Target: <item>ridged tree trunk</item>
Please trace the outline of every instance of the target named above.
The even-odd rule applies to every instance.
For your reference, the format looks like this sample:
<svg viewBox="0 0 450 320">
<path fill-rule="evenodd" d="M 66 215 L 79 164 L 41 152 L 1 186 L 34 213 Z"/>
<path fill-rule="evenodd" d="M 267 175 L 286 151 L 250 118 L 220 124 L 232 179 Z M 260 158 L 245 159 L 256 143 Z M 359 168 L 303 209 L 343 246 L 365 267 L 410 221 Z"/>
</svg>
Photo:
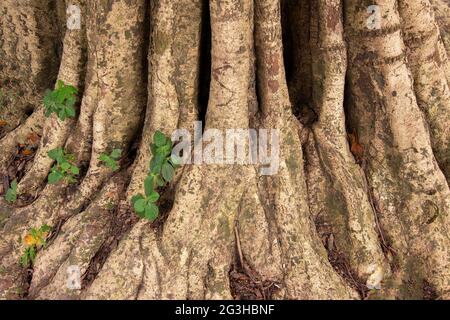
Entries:
<svg viewBox="0 0 450 320">
<path fill-rule="evenodd" d="M 135 0 L 65 1 L 81 10 L 81 28 L 65 29 L 63 2 L 28 1 L 17 5 L 7 0 L 0 3 L 1 90 L 21 90 L 21 102 L 9 102 L 0 112 L 5 135 L 0 141 L 0 173 L 3 177 L 3 194 L 14 179 L 18 179 L 18 199 L 13 205 L 0 198 L 0 297 L 4 299 L 195 299 L 266 298 L 289 299 L 443 299 L 450 298 L 450 186 L 450 73 L 448 35 L 449 8 L 445 0 L 283 0 Z M 143 190 L 152 154 L 149 146 L 157 130 L 170 136 L 176 129 L 193 130 L 195 121 L 202 121 L 205 130 L 252 129 L 278 130 L 279 141 L 270 145 L 272 152 L 279 146 L 278 172 L 263 176 L 260 164 L 187 164 L 178 170 L 172 183 L 161 194 L 159 219 L 154 223 L 139 219 L 132 209 L 132 197 Z M 79 92 L 75 118 L 60 120 L 55 114 L 45 117 L 42 99 L 44 90 L 53 86 L 56 78 L 76 87 Z M 76 184 L 46 184 L 54 162 L 47 152 L 60 147 L 73 154 L 81 171 Z M 25 248 L 22 240 L 29 230 L 46 224 L 53 227 L 48 246 L 39 250 L 33 266 L 25 271 L 18 262 Z M 122 149 L 121 169 L 114 173 L 99 158 L 117 148 Z M 67 287 L 67 271 L 75 265 L 82 275 L 81 290 Z M 201 147 L 210 147 L 206 138 Z M 62 43 L 61 57 L 56 48 Z M 35 110 L 25 121 L 28 110 Z"/>
<path fill-rule="evenodd" d="M 64 17 L 59 16 L 59 1 L 14 1 L 6 0 L 1 2 L 0 7 L 1 16 L 0 23 L 0 110 L 0 137 L 20 124 L 39 104 L 45 91 L 56 79 L 59 60 L 60 42 L 60 34 L 62 33 Z"/>
</svg>

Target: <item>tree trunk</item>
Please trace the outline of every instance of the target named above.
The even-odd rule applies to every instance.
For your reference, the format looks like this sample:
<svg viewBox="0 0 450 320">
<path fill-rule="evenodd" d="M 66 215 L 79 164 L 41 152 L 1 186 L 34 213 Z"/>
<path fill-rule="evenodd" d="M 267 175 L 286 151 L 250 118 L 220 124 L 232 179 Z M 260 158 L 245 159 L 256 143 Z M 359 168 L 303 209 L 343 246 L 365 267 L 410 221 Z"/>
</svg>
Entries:
<svg viewBox="0 0 450 320">
<path fill-rule="evenodd" d="M 4 99 L 1 111 L 0 170 L 4 182 L 0 192 L 5 194 L 12 180 L 18 180 L 17 201 L 12 203 L 0 198 L 0 297 L 4 299 L 346 299 L 444 299 L 450 297 L 449 219 L 450 207 L 450 79 L 448 53 L 448 6 L 444 0 L 376 0 L 369 3 L 353 0 L 131 0 L 71 1 L 64 4 L 79 9 L 81 22 L 78 28 L 66 28 L 65 7 L 58 1 L 29 1 L 16 5 L 8 0 L 1 2 L 0 45 L 1 58 L 0 81 L 2 92 L 19 92 L 20 100 Z M 194 134 L 199 122 L 204 127 L 197 137 L 193 158 L 198 159 L 197 149 L 214 153 L 216 161 L 183 164 L 168 187 L 160 189 L 159 218 L 153 222 L 139 218 L 133 210 L 133 196 L 145 193 L 144 184 L 152 156 L 150 145 L 157 130 L 169 136 L 178 129 Z M 224 133 L 231 129 L 267 131 L 269 152 L 277 160 L 275 172 L 266 173 L 265 163 L 216 159 L 227 150 L 216 149 L 209 132 Z M 79 89 L 75 117 L 62 120 L 55 114 L 44 114 L 43 93 L 58 79 Z M 58 147 L 74 155 L 73 164 L 81 169 L 75 185 L 64 181 L 52 185 L 46 181 L 55 163 L 47 154 Z M 46 224 L 52 226 L 51 236 L 27 271 L 18 262 L 26 247 L 22 240 L 33 229 Z M 112 171 L 100 157 L 121 149 L 120 170 Z M 67 287 L 67 274 L 74 266 L 81 276 L 80 289 Z M 248 141 L 231 149 L 252 150 Z"/>
</svg>

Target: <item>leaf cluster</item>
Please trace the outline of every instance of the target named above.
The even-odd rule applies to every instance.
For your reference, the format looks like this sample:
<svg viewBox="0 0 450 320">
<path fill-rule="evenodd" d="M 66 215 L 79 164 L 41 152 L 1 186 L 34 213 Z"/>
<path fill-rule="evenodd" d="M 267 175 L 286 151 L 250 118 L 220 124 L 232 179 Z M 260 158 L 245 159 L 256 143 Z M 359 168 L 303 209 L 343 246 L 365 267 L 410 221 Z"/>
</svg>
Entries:
<svg viewBox="0 0 450 320">
<path fill-rule="evenodd" d="M 99 158 L 100 162 L 101 161 L 108 167 L 113 171 L 117 171 L 119 168 L 118 161 L 119 161 L 121 157 L 122 151 L 121 149 L 114 149 L 109 155 L 107 154 L 102 153 Z"/>
<path fill-rule="evenodd" d="M 76 102 L 78 91 L 76 88 L 70 85 L 66 85 L 62 80 L 57 80 L 56 88 L 52 91 L 48 89 L 44 98 L 45 116 L 48 117 L 54 112 L 62 122 L 63 121 L 68 118 L 72 118 L 75 117 L 75 111 L 74 106 Z"/>
<path fill-rule="evenodd" d="M 70 154 L 66 154 L 62 148 L 57 148 L 48 152 L 48 156 L 52 159 L 56 161 L 56 163 L 51 169 L 51 171 L 48 177 L 48 184 L 55 184 L 62 180 L 66 180 L 69 183 L 76 183 L 76 176 L 79 175 L 79 168 L 73 164 L 74 160 L 74 156 Z"/>
<path fill-rule="evenodd" d="M 163 187 L 168 183 L 172 181 L 175 173 L 175 169 L 180 165 L 180 161 L 176 156 L 172 155 L 173 143 L 170 138 L 166 136 L 158 130 L 154 135 L 153 142 L 150 147 L 153 156 L 150 162 L 149 171 L 144 183 L 145 195 L 139 194 L 133 197 L 132 202 L 133 207 L 138 216 L 153 221 L 159 216 L 159 208 L 157 204 L 160 196 L 156 189 Z"/>
<path fill-rule="evenodd" d="M 38 229 L 32 228 L 24 238 L 24 242 L 26 246 L 24 252 L 20 258 L 20 265 L 25 268 L 29 267 L 33 265 L 35 260 L 37 251 L 42 247 L 45 247 L 47 238 L 51 229 L 51 227 L 47 225 L 43 225 Z"/>
</svg>

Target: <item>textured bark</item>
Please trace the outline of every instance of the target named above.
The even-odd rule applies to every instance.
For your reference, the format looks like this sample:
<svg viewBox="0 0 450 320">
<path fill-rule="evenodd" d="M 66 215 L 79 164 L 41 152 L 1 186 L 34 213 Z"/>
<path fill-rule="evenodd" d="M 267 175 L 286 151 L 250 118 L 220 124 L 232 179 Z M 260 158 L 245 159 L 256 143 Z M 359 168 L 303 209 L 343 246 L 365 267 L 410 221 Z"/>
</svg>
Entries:
<svg viewBox="0 0 450 320">
<path fill-rule="evenodd" d="M 0 140 L 0 171 L 6 183 L 19 178 L 19 203 L 10 204 L 0 197 L 0 299 L 229 299 L 249 296 L 239 281 L 245 278 L 262 292 L 259 297 L 282 299 L 450 298 L 449 234 L 450 192 L 449 185 L 450 109 L 447 8 L 443 0 L 375 0 L 371 2 L 352 0 L 281 1 L 277 0 L 132 0 L 70 1 L 82 9 L 82 29 L 65 31 L 65 6 L 60 1 L 30 1 L 16 5 L 7 0 L 1 2 L 0 50 L 2 54 L 0 76 L 1 89 L 20 88 L 23 92 L 20 103 L 6 105 L 0 115 L 14 110 L 14 125 L 9 121 L 3 132 L 11 131 Z M 142 190 L 151 156 L 149 145 L 157 129 L 169 135 L 176 129 L 192 130 L 194 121 L 203 121 L 204 129 L 276 129 L 279 134 L 279 171 L 268 177 L 260 172 L 262 164 L 188 164 L 179 169 L 173 182 L 161 191 L 160 216 L 154 223 L 138 219 L 131 207 L 131 198 Z M 61 121 L 54 116 L 46 118 L 40 103 L 44 89 L 53 85 L 56 78 L 79 88 L 76 119 Z M 82 173 L 76 185 L 44 183 L 54 162 L 46 156 L 48 151 L 61 146 L 74 155 Z M 47 224 L 55 227 L 49 245 L 39 251 L 29 279 L 17 262 L 25 247 L 22 240 L 30 228 Z M 31 132 L 42 136 L 36 154 L 18 165 L 18 144 L 25 143 Z M 123 149 L 120 172 L 113 172 L 98 159 L 115 148 Z M 82 290 L 67 289 L 67 267 L 77 265 L 82 273 Z M 369 5 L 378 5 L 381 10 L 381 29 L 368 28 Z M 33 112 L 18 128 L 28 108 Z M 201 141 L 202 148 L 211 148 L 211 141 Z M 23 76 L 32 79 L 23 86 Z"/>
<path fill-rule="evenodd" d="M 348 113 L 350 117 L 350 125 L 357 130 L 364 149 L 365 170 L 377 204 L 380 210 L 379 214 L 381 226 L 394 252 L 391 262 L 397 270 L 394 275 L 401 283 L 392 284 L 399 292 L 394 294 L 399 296 L 412 297 L 420 296 L 423 288 L 423 279 L 431 283 L 440 296 L 448 291 L 449 262 L 448 255 L 449 235 L 448 231 L 449 189 L 444 176 L 440 170 L 431 149 L 430 137 L 423 114 L 419 108 L 415 94 L 412 76 L 407 66 L 400 24 L 400 17 L 394 0 L 376 1 L 386 19 L 382 20 L 381 30 L 367 31 L 364 27 L 366 20 L 366 8 L 362 7 L 358 1 L 349 1 L 346 7 L 347 26 L 349 31 L 351 106 Z"/>
<path fill-rule="evenodd" d="M 26 118 L 26 114 L 30 113 L 39 105 L 45 90 L 51 86 L 56 77 L 59 60 L 58 53 L 60 30 L 60 24 L 56 21 L 55 1 L 16 1 L 4 0 L 0 5 L 1 18 L 0 23 L 0 86 L 2 98 L 0 104 L 0 120 L 7 122 L 0 129 L 0 135 L 16 127 Z"/>
</svg>

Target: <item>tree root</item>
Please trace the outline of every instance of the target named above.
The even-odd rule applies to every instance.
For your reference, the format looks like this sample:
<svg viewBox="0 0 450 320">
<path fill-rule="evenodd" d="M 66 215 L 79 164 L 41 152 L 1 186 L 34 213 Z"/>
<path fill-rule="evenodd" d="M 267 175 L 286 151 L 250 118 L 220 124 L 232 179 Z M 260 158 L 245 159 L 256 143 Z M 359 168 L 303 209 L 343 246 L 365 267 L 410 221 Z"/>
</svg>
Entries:
<svg viewBox="0 0 450 320">
<path fill-rule="evenodd" d="M 156 129 L 170 135 L 176 128 L 192 130 L 192 123 L 201 116 L 199 88 L 204 84 L 201 72 L 202 31 L 207 20 L 206 2 L 186 0 L 176 2 L 165 0 L 151 2 L 148 98 L 144 122 L 145 90 L 146 0 L 106 3 L 86 2 L 87 63 L 82 53 L 83 36 L 67 33 L 59 78 L 78 85 L 83 93 L 78 121 L 63 122 L 51 117 L 45 121 L 40 107 L 28 120 L 1 140 L 0 171 L 8 167 L 18 141 L 33 132 L 43 133 L 40 148 L 30 169 L 20 183 L 20 192 L 39 190 L 53 163 L 44 156 L 52 148 L 65 146 L 76 158 L 83 175 L 78 185 L 46 185 L 34 202 L 24 207 L 14 207 L 0 200 L 0 298 L 61 299 L 228 299 L 245 296 L 232 281 L 244 278 L 265 293 L 254 296 L 281 299 L 354 299 L 378 296 L 384 298 L 445 298 L 449 296 L 449 233 L 450 191 L 445 177 L 449 89 L 443 70 L 445 57 L 430 7 L 420 11 L 416 1 L 400 1 L 398 13 L 395 0 L 374 1 L 382 8 L 383 23 L 381 30 L 366 30 L 367 10 L 356 0 L 347 1 L 344 20 L 340 0 L 306 1 L 298 11 L 285 13 L 288 22 L 300 16 L 301 20 L 293 25 L 308 25 L 309 42 L 301 47 L 296 43 L 301 35 L 282 28 L 280 3 L 270 0 L 210 1 L 211 35 L 211 75 L 205 130 L 246 129 L 250 127 L 277 131 L 279 140 L 270 142 L 271 153 L 279 145 L 279 167 L 273 175 L 262 175 L 263 164 L 186 164 L 168 189 L 161 190 L 161 215 L 155 223 L 140 221 L 131 213 L 130 198 L 141 191 L 151 155 L 149 145 Z M 45 224 L 54 226 L 48 246 L 38 252 L 29 286 L 17 261 L 25 248 L 21 241 L 30 229 Z M 115 148 L 123 149 L 122 169 L 116 175 L 98 159 Z M 290 62 L 296 68 L 289 74 L 290 92 L 287 85 L 282 38 L 284 32 L 286 45 L 306 55 Z M 68 270 L 74 267 L 81 273 L 81 288 L 68 288 Z M 138 154 L 131 166 L 133 141 L 143 123 L 143 131 Z M 298 121 L 294 115 L 301 103 L 311 114 Z M 344 36 L 348 37 L 348 58 L 345 44 Z M 421 13 L 411 18 L 411 9 Z"/>
</svg>

